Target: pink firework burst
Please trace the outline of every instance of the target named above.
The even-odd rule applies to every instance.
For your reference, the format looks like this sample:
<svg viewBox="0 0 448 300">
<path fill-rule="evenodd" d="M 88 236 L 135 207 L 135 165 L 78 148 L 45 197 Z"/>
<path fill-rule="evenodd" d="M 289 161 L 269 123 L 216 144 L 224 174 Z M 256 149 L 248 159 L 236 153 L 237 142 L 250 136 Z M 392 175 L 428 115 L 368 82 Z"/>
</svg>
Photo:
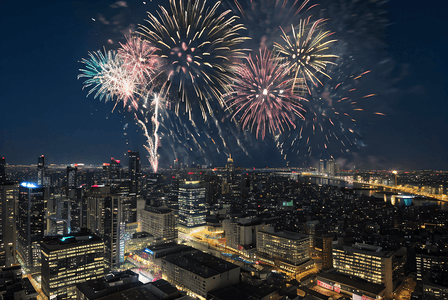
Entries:
<svg viewBox="0 0 448 300">
<path fill-rule="evenodd" d="M 293 93 L 292 82 L 287 76 L 289 69 L 272 55 L 270 51 L 263 49 L 253 60 L 250 54 L 246 59 L 248 63 L 239 65 L 236 69 L 237 78 L 231 86 L 233 91 L 227 94 L 227 103 L 233 111 L 232 118 L 239 118 L 243 129 L 250 127 L 251 131 L 255 130 L 257 139 L 260 133 L 263 140 L 266 134 L 266 129 L 273 134 L 277 134 L 285 130 L 285 128 L 296 127 L 295 123 L 296 119 L 303 119 L 301 101 L 307 101 L 302 97 Z"/>
<path fill-rule="evenodd" d="M 158 49 L 146 41 L 137 36 L 126 36 L 127 41 L 125 45 L 120 43 L 121 47 L 118 51 L 118 55 L 123 59 L 123 66 L 139 84 L 148 83 L 157 75 L 157 71 L 160 66 L 158 56 L 154 54 Z"/>
</svg>

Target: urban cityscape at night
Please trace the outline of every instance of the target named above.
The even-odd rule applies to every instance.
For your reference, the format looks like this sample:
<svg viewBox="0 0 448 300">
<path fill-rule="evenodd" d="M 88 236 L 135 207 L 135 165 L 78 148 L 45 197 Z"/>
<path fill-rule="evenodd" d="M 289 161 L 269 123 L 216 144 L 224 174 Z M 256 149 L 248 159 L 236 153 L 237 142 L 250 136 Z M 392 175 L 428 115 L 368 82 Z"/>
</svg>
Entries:
<svg viewBox="0 0 448 300">
<path fill-rule="evenodd" d="M 3 42 L 0 74 L 2 107 L 0 136 L 0 300 L 57 299 L 100 300 L 156 300 L 160 299 L 239 300 L 337 299 L 370 300 L 448 299 L 448 119 L 446 107 L 446 23 L 443 10 L 417 1 L 333 0 L 149 0 L 75 0 L 23 3 L 11 1 L 0 4 Z"/>
</svg>

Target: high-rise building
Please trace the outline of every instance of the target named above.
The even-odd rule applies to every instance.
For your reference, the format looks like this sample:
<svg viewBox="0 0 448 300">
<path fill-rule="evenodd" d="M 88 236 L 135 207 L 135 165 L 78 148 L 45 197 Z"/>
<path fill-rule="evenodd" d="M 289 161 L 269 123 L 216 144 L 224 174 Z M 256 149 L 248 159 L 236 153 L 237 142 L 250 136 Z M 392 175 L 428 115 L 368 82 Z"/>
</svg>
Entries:
<svg viewBox="0 0 448 300">
<path fill-rule="evenodd" d="M 19 190 L 17 228 L 17 247 L 18 253 L 17 257 L 19 262 L 25 271 L 31 273 L 39 271 L 41 256 L 40 244 L 44 235 L 46 226 L 45 217 L 45 209 L 46 189 L 31 183 L 25 182 L 20 184 Z"/>
<path fill-rule="evenodd" d="M 332 246 L 333 240 L 333 234 L 325 234 L 323 235 L 322 236 L 323 243 L 322 250 L 322 269 L 324 270 L 331 269 L 333 266 Z"/>
<path fill-rule="evenodd" d="M 46 156 L 42 155 L 38 157 L 37 172 L 37 185 L 42 186 L 44 186 L 45 176 L 45 157 Z"/>
<path fill-rule="evenodd" d="M 115 269 L 119 265 L 120 249 L 120 237 L 123 235 L 119 232 L 123 229 L 122 218 L 122 196 L 111 194 L 110 187 L 106 186 L 99 186 L 97 187 L 92 187 L 90 191 L 87 194 L 87 228 L 93 232 L 99 235 L 103 238 L 105 246 L 105 263 L 107 271 Z"/>
<path fill-rule="evenodd" d="M 227 183 L 233 183 L 233 177 L 234 167 L 233 160 L 230 155 L 229 158 L 227 160 L 226 167 Z"/>
<path fill-rule="evenodd" d="M 78 181 L 77 174 L 78 168 L 72 165 L 67 167 L 67 174 L 66 179 L 67 177 L 66 188 L 68 217 L 67 222 L 68 233 L 75 231 L 80 229 L 81 225 L 81 212 L 82 214 L 81 205 L 81 199 L 77 197 L 79 196 L 78 189 Z"/>
<path fill-rule="evenodd" d="M 15 263 L 14 251 L 16 246 L 16 219 L 15 204 L 18 193 L 18 184 L 12 182 L 4 181 L 0 183 L 0 237 L 1 241 L 0 252 L 0 266 L 9 267 Z"/>
<path fill-rule="evenodd" d="M 129 174 L 130 183 L 129 192 L 131 194 L 136 194 L 136 195 L 140 194 L 140 190 L 141 188 L 140 184 L 141 176 L 140 164 L 139 153 L 138 151 L 133 151 L 129 150 L 128 152 L 129 162 L 129 170 L 128 168 Z"/>
<path fill-rule="evenodd" d="M 41 270 L 42 290 L 47 299 L 76 299 L 76 295 L 75 290 L 76 284 L 104 276 L 104 243 L 100 237 L 89 232 L 84 232 L 75 235 L 51 237 L 46 237 L 41 244 L 42 252 L 42 265 Z"/>
<path fill-rule="evenodd" d="M 206 205 L 205 188 L 204 184 L 199 181 L 185 181 L 184 184 L 179 185 L 178 203 L 179 205 L 179 225 L 189 228 L 206 225 Z"/>
<path fill-rule="evenodd" d="M 320 159 L 319 163 L 319 167 L 318 169 L 319 173 L 323 173 L 328 175 L 329 176 L 335 176 L 337 171 L 337 165 L 334 159 L 333 158 L 331 159 Z"/>
<path fill-rule="evenodd" d="M 122 238 L 121 230 L 124 234 L 125 229 L 122 223 L 122 208 L 120 196 L 114 195 L 109 195 L 104 198 L 104 233 L 103 237 L 105 246 L 105 260 L 106 270 L 110 271 L 115 269 L 120 263 L 119 259 L 120 255 L 120 238 Z"/>
<path fill-rule="evenodd" d="M 174 213 L 171 209 L 164 207 L 149 207 L 145 210 L 140 210 L 141 221 L 141 225 L 142 231 L 150 233 L 154 237 L 155 243 L 163 243 L 174 242 L 177 238 L 177 234 L 175 217 Z"/>
<path fill-rule="evenodd" d="M 382 247 L 357 243 L 351 246 L 339 245 L 340 244 L 333 245 L 333 265 L 337 272 L 349 276 L 354 276 L 373 283 L 385 286 L 387 295 L 391 296 L 394 288 L 392 282 L 402 274 L 406 259 L 406 248 L 402 247 L 396 251 L 382 251 Z"/>
</svg>

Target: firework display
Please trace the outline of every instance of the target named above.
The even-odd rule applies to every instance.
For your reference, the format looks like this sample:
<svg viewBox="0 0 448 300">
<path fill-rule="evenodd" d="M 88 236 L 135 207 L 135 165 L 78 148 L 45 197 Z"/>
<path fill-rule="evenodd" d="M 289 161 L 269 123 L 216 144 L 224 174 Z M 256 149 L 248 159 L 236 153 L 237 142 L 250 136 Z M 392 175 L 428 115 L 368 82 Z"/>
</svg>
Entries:
<svg viewBox="0 0 448 300">
<path fill-rule="evenodd" d="M 260 135 L 264 139 L 266 133 L 266 129 L 273 134 L 281 133 L 285 128 L 296 127 L 295 123 L 297 118 L 303 118 L 302 112 L 303 108 L 299 101 L 306 100 L 293 92 L 291 81 L 287 78 L 288 68 L 273 57 L 270 51 L 264 49 L 253 59 L 251 55 L 247 58 L 247 64 L 240 64 L 236 70 L 237 78 L 232 86 L 233 91 L 228 94 L 228 98 L 229 107 L 234 110 L 233 118 L 242 115 L 239 119 L 243 129 L 247 128 L 254 129 L 256 136 Z"/>
<path fill-rule="evenodd" d="M 365 109 L 360 103 L 375 98 L 373 93 L 365 93 L 355 88 L 370 71 L 362 71 L 355 66 L 349 35 L 336 33 L 337 19 L 333 21 L 327 13 L 349 1 L 351 7 L 357 4 L 349 0 L 338 0 L 338 4 L 328 3 L 329 10 L 307 0 L 258 0 L 232 0 L 212 2 L 205 0 L 166 0 L 168 5 L 160 5 L 135 32 L 126 35 L 126 40 L 118 49 L 90 52 L 88 58 L 81 61 L 85 66 L 77 78 L 84 78 L 83 88 L 89 89 L 87 96 L 115 102 L 113 111 L 120 102 L 123 106 L 123 112 L 132 114 L 136 124 L 143 131 L 148 158 L 154 172 L 158 170 L 160 151 L 170 160 L 188 157 L 206 163 L 215 163 L 215 156 L 239 153 L 249 157 L 252 149 L 266 148 L 272 142 L 285 161 L 289 161 L 291 156 L 302 158 L 306 156 L 332 157 L 338 153 L 343 155 L 363 145 L 356 116 Z M 376 110 L 376 115 L 384 115 Z"/>
<path fill-rule="evenodd" d="M 228 86 L 232 80 L 232 63 L 238 58 L 245 57 L 239 46 L 246 38 L 239 34 L 244 28 L 237 20 L 237 16 L 232 16 L 230 10 L 219 13 L 220 1 L 216 2 L 212 7 L 207 5 L 207 1 L 179 0 L 169 0 L 170 9 L 168 10 L 161 6 L 158 16 L 148 13 L 147 26 L 140 26 L 142 36 L 150 42 L 158 47 L 157 53 L 164 62 L 165 66 L 164 71 L 166 78 L 160 91 L 169 95 L 178 95 L 176 110 L 181 102 L 185 102 L 186 110 L 190 111 L 192 105 L 198 104 L 205 120 L 207 117 L 206 112 L 212 111 L 211 101 L 218 101 L 223 106 L 222 93 L 229 91 Z M 194 90 L 195 101 L 189 101 L 189 87 Z"/>
<path fill-rule="evenodd" d="M 318 75 L 321 74 L 328 77 L 328 75 L 325 71 L 327 64 L 334 64 L 333 60 L 338 56 L 331 54 L 327 54 L 330 44 L 336 41 L 327 39 L 332 33 L 329 31 L 323 31 L 319 29 L 319 25 L 325 20 L 320 19 L 312 23 L 308 19 L 301 20 L 296 29 L 291 24 L 291 34 L 287 34 L 282 28 L 282 37 L 285 43 L 283 44 L 275 43 L 274 47 L 278 52 L 286 61 L 290 69 L 293 74 L 294 84 L 302 77 L 305 81 L 309 81 L 316 85 L 320 82 Z"/>
</svg>

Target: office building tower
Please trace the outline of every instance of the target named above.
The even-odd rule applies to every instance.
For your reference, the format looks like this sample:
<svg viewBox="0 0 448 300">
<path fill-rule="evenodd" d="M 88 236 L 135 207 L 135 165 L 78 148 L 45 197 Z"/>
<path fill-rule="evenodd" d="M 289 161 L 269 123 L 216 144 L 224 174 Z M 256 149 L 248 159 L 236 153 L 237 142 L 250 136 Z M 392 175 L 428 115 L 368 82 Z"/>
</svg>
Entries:
<svg viewBox="0 0 448 300">
<path fill-rule="evenodd" d="M 141 225 L 142 231 L 150 233 L 154 238 L 155 243 L 163 243 L 174 242 L 177 238 L 176 222 L 174 213 L 171 209 L 164 207 L 149 207 L 145 210 L 140 210 L 141 221 Z"/>
<path fill-rule="evenodd" d="M 334 159 L 320 159 L 319 163 L 319 167 L 318 169 L 319 173 L 321 173 L 325 174 L 329 176 L 335 176 L 337 172 L 337 165 Z"/>
<path fill-rule="evenodd" d="M 141 174 L 140 165 L 139 152 L 137 151 L 130 151 L 129 149 L 128 153 L 129 161 L 129 170 L 128 168 L 130 182 L 129 193 L 139 195 L 141 187 L 140 186 Z"/>
<path fill-rule="evenodd" d="M 5 157 L 0 157 L 0 183 L 6 181 L 6 166 Z"/>
<path fill-rule="evenodd" d="M 337 244 L 333 246 L 333 265 L 337 272 L 349 276 L 354 276 L 373 283 L 385 286 L 386 290 L 386 295 L 391 296 L 394 288 L 393 281 L 402 275 L 406 260 L 406 248 L 402 247 L 396 251 L 382 251 L 381 247 L 357 243 L 351 246 Z"/>
<path fill-rule="evenodd" d="M 105 245 L 105 258 L 106 272 L 114 269 L 119 265 L 120 249 L 120 239 L 123 235 L 122 212 L 122 196 L 111 194 L 111 190 L 109 186 L 98 186 L 96 187 L 92 187 L 89 192 L 86 193 L 87 211 L 87 227 L 90 231 L 99 235 L 102 237 Z"/>
<path fill-rule="evenodd" d="M 169 255 L 162 259 L 162 273 L 164 279 L 177 286 L 192 293 L 194 297 L 202 297 L 199 299 L 206 299 L 208 292 L 239 283 L 240 273 L 240 267 L 224 260 L 202 252 L 198 250 L 192 252 L 175 254 Z"/>
<path fill-rule="evenodd" d="M 67 222 L 68 233 L 75 231 L 80 229 L 81 225 L 81 217 L 82 212 L 81 207 L 81 199 L 77 196 L 80 196 L 78 192 L 78 175 L 77 177 L 78 168 L 72 164 L 71 166 L 67 166 L 66 184 L 67 206 L 67 213 L 68 217 Z"/>
<path fill-rule="evenodd" d="M 41 276 L 42 290 L 47 299 L 76 299 L 76 295 L 75 290 L 76 284 L 90 280 L 100 278 L 104 276 L 104 243 L 100 237 L 89 232 L 84 232 L 78 234 L 44 238 L 41 244 L 42 252 L 42 259 Z"/>
<path fill-rule="evenodd" d="M 206 225 L 206 207 L 205 186 L 199 181 L 185 181 L 184 184 L 179 185 L 178 203 L 179 207 L 179 225 L 189 228 Z"/>
<path fill-rule="evenodd" d="M 75 166 L 67 166 L 67 194 L 78 187 L 77 174 L 78 168 Z M 69 196 L 73 197 L 72 195 Z"/>
<path fill-rule="evenodd" d="M 37 185 L 42 186 L 44 186 L 45 174 L 45 157 L 46 156 L 42 155 L 38 157 L 37 172 L 38 172 L 37 177 Z"/>
<path fill-rule="evenodd" d="M 41 258 L 40 245 L 44 235 L 46 226 L 45 217 L 45 209 L 46 189 L 31 183 L 24 182 L 20 184 L 19 190 L 17 228 L 17 259 L 27 273 L 39 272 Z"/>
<path fill-rule="evenodd" d="M 1 241 L 0 252 L 0 266 L 9 267 L 16 263 L 14 255 L 16 244 L 16 219 L 15 204 L 18 193 L 18 184 L 12 182 L 4 181 L 0 183 L 0 237 Z"/>
<path fill-rule="evenodd" d="M 310 259 L 310 236 L 293 232 L 283 231 L 278 232 L 264 231 L 263 229 L 257 232 L 257 257 L 261 259 L 276 265 L 287 272 L 296 273 L 307 270 L 314 265 Z"/>
<path fill-rule="evenodd" d="M 122 208 L 120 196 L 113 195 L 109 195 L 104 198 L 104 217 L 103 221 L 104 231 L 103 236 L 105 247 L 105 265 L 107 271 L 113 270 L 117 268 L 120 262 L 119 260 L 120 254 L 120 238 L 123 238 L 124 228 L 121 217 L 122 215 Z"/>
<path fill-rule="evenodd" d="M 230 155 L 229 158 L 227 160 L 226 167 L 225 165 L 226 171 L 226 176 L 227 182 L 228 184 L 233 183 L 233 175 L 234 169 L 233 160 Z"/>
</svg>

